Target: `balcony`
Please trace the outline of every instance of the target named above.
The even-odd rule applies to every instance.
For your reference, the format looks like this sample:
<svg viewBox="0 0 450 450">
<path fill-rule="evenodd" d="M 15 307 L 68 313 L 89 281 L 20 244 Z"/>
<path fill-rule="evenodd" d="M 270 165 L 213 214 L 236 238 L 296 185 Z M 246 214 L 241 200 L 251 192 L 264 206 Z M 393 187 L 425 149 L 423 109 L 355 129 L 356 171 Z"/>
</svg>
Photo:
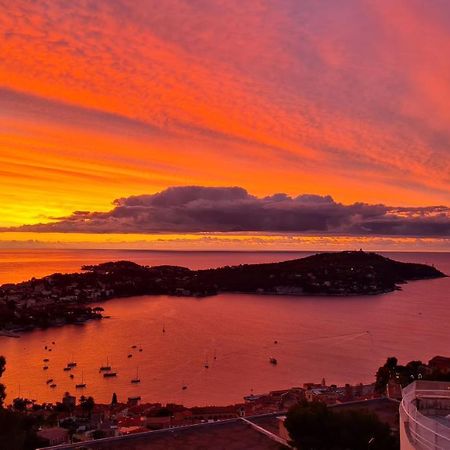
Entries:
<svg viewBox="0 0 450 450">
<path fill-rule="evenodd" d="M 402 390 L 402 399 L 400 407 L 400 428 L 401 450 L 450 450 L 450 382 L 415 381 Z"/>
</svg>

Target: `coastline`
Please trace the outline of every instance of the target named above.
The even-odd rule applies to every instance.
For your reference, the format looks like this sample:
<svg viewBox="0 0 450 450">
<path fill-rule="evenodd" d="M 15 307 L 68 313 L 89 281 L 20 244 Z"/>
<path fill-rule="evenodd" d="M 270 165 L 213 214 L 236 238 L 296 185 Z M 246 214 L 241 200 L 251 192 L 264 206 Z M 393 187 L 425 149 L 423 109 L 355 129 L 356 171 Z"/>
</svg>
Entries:
<svg viewBox="0 0 450 450">
<path fill-rule="evenodd" d="M 129 261 L 121 261 L 82 266 L 82 272 L 66 274 L 56 273 L 40 279 L 33 278 L 26 282 L 0 285 L 0 328 L 2 336 L 17 337 L 15 333 L 34 329 L 84 323 L 89 320 L 99 320 L 103 318 L 103 308 L 88 306 L 111 299 L 147 295 L 162 295 L 198 298 L 227 293 L 261 295 L 328 297 L 376 296 L 402 289 L 401 285 L 411 281 L 447 277 L 433 266 L 422 264 L 398 262 L 374 253 L 359 251 L 349 251 L 336 253 L 322 253 L 299 259 L 280 262 L 219 267 L 214 269 L 194 270 L 178 266 L 142 266 Z"/>
</svg>

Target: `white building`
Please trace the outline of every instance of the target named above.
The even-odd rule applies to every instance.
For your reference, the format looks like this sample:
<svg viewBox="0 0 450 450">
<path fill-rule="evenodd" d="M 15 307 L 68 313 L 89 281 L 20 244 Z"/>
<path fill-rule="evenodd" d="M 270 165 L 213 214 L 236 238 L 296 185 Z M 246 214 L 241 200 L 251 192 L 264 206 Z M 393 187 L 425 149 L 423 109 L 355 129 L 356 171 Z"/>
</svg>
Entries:
<svg viewBox="0 0 450 450">
<path fill-rule="evenodd" d="M 403 394 L 400 406 L 400 432 L 401 450 L 450 450 L 450 382 L 422 381 L 415 381 L 402 390 Z"/>
</svg>

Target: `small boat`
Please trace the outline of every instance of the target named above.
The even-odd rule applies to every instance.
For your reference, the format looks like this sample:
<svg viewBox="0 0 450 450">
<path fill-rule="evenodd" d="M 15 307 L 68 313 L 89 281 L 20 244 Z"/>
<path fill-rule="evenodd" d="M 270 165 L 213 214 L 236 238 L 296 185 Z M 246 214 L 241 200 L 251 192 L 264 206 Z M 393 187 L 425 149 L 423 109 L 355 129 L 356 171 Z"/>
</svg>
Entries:
<svg viewBox="0 0 450 450">
<path fill-rule="evenodd" d="M 135 384 L 140 383 L 141 380 L 140 379 L 138 375 L 138 368 L 136 368 L 136 377 L 131 380 L 131 383 Z"/>
<path fill-rule="evenodd" d="M 51 379 L 48 379 L 46 382 L 46 384 L 49 384 L 53 382 L 55 380 Z"/>
<path fill-rule="evenodd" d="M 47 350 L 50 352 L 53 350 L 50 348 Z"/>
<path fill-rule="evenodd" d="M 274 344 L 278 344 L 278 341 L 276 340 L 275 339 Z"/>
<path fill-rule="evenodd" d="M 141 348 L 140 347 L 139 352 L 142 352 L 144 350 Z"/>
<path fill-rule="evenodd" d="M 83 375 L 83 371 L 82 373 L 81 378 L 81 383 L 76 384 L 75 387 L 77 389 L 81 389 L 86 387 L 86 383 L 84 383 Z"/>
<path fill-rule="evenodd" d="M 207 360 L 204 365 L 204 366 L 207 370 L 209 368 L 209 364 Z"/>
<path fill-rule="evenodd" d="M 72 374 L 70 374 L 70 378 L 73 379 L 74 377 L 74 375 Z"/>
<path fill-rule="evenodd" d="M 277 359 L 272 357 L 269 359 L 269 362 L 273 365 L 277 365 Z"/>
<path fill-rule="evenodd" d="M 71 367 L 67 366 L 68 367 L 64 367 L 63 370 L 64 371 L 70 371 L 71 369 Z"/>
<path fill-rule="evenodd" d="M 51 383 L 53 384 L 50 384 L 50 388 L 56 388 L 57 385 L 55 383 Z"/>
<path fill-rule="evenodd" d="M 165 326 L 163 323 L 162 333 L 165 333 L 166 329 L 165 331 Z"/>
<path fill-rule="evenodd" d="M 52 344 L 55 345 L 55 341 L 52 341 Z"/>
<path fill-rule="evenodd" d="M 43 348 L 46 350 L 49 348 L 46 346 Z"/>
<path fill-rule="evenodd" d="M 72 368 L 77 366 L 77 364 L 74 360 L 73 358 L 73 354 L 72 353 L 72 357 L 71 362 L 70 360 L 67 364 L 67 368 L 68 367 Z"/>
<path fill-rule="evenodd" d="M 46 370 L 50 367 L 47 366 L 43 366 L 43 370 Z"/>
<path fill-rule="evenodd" d="M 47 358 L 43 359 L 43 362 L 49 362 L 49 360 L 50 359 Z"/>
<path fill-rule="evenodd" d="M 111 366 L 109 365 L 109 361 L 107 356 L 107 358 L 106 365 L 102 366 L 100 366 L 99 370 L 100 372 L 105 371 L 109 371 L 111 370 Z"/>
<path fill-rule="evenodd" d="M 187 385 L 183 385 L 182 388 L 182 390 L 186 390 L 187 389 Z"/>
<path fill-rule="evenodd" d="M 133 355 L 132 354 L 128 354 L 128 358 L 131 358 Z"/>
<path fill-rule="evenodd" d="M 102 375 L 106 378 L 107 377 L 116 377 L 117 375 L 117 373 L 115 372 L 106 372 Z"/>
<path fill-rule="evenodd" d="M 135 349 L 138 347 L 136 345 L 132 345 L 131 348 Z"/>
</svg>

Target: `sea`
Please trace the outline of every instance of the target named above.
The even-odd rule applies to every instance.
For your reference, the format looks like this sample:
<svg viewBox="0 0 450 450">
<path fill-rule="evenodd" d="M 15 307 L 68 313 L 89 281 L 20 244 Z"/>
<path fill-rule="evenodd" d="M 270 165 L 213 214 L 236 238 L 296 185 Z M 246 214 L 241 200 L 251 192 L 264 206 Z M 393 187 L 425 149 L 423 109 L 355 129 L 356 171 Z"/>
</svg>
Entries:
<svg viewBox="0 0 450 450">
<path fill-rule="evenodd" d="M 122 402 L 139 395 L 143 402 L 175 403 L 187 405 L 223 405 L 241 402 L 246 395 L 300 386 L 307 382 L 320 382 L 324 377 L 327 384 L 372 383 L 377 369 L 390 356 L 396 356 L 402 364 L 412 360 L 427 361 L 435 355 L 450 355 L 450 278 L 410 282 L 395 292 L 374 296 L 336 297 L 224 294 L 203 298 L 148 296 L 114 299 L 101 303 L 109 319 L 23 333 L 20 338 L 0 337 L 0 354 L 5 356 L 7 363 L 1 382 L 7 386 L 7 403 L 19 396 L 42 402 L 58 402 L 66 391 L 78 396 L 91 394 L 98 403 L 109 403 L 114 392 Z M 57 272 L 66 273 L 80 270 L 81 265 L 108 261 L 127 260 L 146 265 L 178 265 L 196 269 L 230 265 L 281 261 L 304 257 L 312 254 L 303 252 L 197 252 L 118 250 L 21 250 L 0 250 L 0 284 L 27 280 Z M 384 253 L 385 256 L 401 261 L 431 264 L 450 275 L 450 253 Z M 108 361 L 118 377 L 104 378 L 98 369 Z M 62 370 L 70 360 L 78 365 L 69 372 Z M 82 380 L 87 386 L 83 389 L 74 388 Z M 269 358 L 277 358 L 278 365 L 270 365 Z M 47 382 L 50 378 L 57 387 L 51 388 Z M 141 383 L 130 383 L 137 376 Z"/>
</svg>

